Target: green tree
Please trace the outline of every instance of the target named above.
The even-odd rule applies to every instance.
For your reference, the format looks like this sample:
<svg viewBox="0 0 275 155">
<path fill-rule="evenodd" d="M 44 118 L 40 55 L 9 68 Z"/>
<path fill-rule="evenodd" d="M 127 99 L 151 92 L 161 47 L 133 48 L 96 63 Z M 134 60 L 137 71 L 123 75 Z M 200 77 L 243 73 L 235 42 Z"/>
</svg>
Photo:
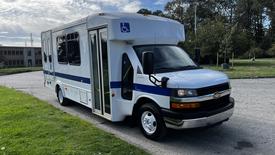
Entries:
<svg viewBox="0 0 275 155">
<path fill-rule="evenodd" d="M 199 46 L 201 49 L 202 56 L 206 56 L 211 59 L 216 59 L 216 52 L 225 53 L 234 52 L 236 56 L 241 56 L 252 51 L 262 56 L 266 55 L 266 51 L 270 51 L 272 40 L 275 41 L 275 0 L 271 0 L 267 1 L 263 0 L 189 0 L 171 0 L 164 6 L 164 12 L 159 11 L 151 12 L 153 15 L 164 16 L 179 21 L 185 25 L 186 34 L 186 41 L 180 44 L 186 50 L 193 55 L 194 48 Z M 196 38 L 194 31 L 195 23 L 195 7 L 197 7 L 197 23 L 198 29 Z M 270 20 L 270 27 L 267 27 L 268 20 Z"/>
<path fill-rule="evenodd" d="M 141 9 L 136 13 L 148 15 L 152 14 L 152 11 L 151 11 L 147 9 L 143 8 Z"/>
<path fill-rule="evenodd" d="M 250 50 L 250 49 L 253 44 L 253 42 L 251 42 L 251 40 L 248 34 L 246 33 L 248 32 L 242 31 L 235 31 L 237 32 L 233 33 L 232 38 L 232 52 L 234 52 L 237 57 L 241 56 L 246 53 L 246 52 Z"/>
<path fill-rule="evenodd" d="M 273 41 L 275 42 L 275 0 L 267 0 L 269 1 L 264 1 L 265 3 L 266 8 L 266 12 L 270 20 L 270 29 L 269 33 Z"/>
<path fill-rule="evenodd" d="M 155 12 L 154 10 L 152 14 L 158 16 L 164 16 L 164 13 L 160 10 L 156 10 Z"/>
<path fill-rule="evenodd" d="M 216 53 L 220 51 L 223 42 L 226 34 L 226 30 L 225 26 L 222 22 L 218 21 L 205 21 L 205 24 L 201 25 L 198 29 L 198 44 L 201 48 L 202 56 L 207 56 L 216 58 L 215 57 Z"/>
</svg>

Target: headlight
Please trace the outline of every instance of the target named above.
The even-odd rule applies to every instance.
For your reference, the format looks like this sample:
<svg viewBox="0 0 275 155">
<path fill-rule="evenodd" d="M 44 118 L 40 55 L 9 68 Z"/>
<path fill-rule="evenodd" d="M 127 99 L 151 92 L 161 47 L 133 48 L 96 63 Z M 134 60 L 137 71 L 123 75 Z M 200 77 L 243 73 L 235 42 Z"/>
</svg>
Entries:
<svg viewBox="0 0 275 155">
<path fill-rule="evenodd" d="M 197 96 L 197 91 L 192 89 L 178 89 L 177 91 L 176 89 L 172 95 L 176 97 L 193 97 Z"/>
</svg>

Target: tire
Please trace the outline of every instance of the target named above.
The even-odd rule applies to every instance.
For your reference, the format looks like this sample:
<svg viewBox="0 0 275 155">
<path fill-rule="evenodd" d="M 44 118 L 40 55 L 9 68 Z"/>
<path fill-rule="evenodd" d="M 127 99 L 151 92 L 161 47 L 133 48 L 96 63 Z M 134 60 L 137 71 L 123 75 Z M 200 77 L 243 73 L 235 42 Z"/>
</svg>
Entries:
<svg viewBox="0 0 275 155">
<path fill-rule="evenodd" d="M 145 104 L 141 106 L 138 113 L 138 122 L 140 129 L 145 137 L 152 140 L 159 140 L 163 138 L 166 134 L 166 130 L 167 130 L 165 123 L 158 109 L 152 104 Z"/>
<path fill-rule="evenodd" d="M 58 101 L 60 105 L 64 106 L 68 105 L 68 99 L 64 97 L 64 94 L 61 88 L 58 88 L 57 95 Z"/>
</svg>

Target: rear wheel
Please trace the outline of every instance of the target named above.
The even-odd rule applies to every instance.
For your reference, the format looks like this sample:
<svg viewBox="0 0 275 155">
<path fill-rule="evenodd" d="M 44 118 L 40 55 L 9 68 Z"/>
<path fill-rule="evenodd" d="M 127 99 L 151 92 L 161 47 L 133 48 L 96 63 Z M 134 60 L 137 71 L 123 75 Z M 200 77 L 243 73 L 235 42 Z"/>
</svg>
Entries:
<svg viewBox="0 0 275 155">
<path fill-rule="evenodd" d="M 158 140 L 164 137 L 166 133 L 166 127 L 162 117 L 159 112 L 159 111 L 156 107 L 151 104 L 146 104 L 140 107 L 138 115 L 139 125 L 141 130 L 145 137 L 146 137 L 153 140 Z"/>
<path fill-rule="evenodd" d="M 68 105 L 68 99 L 64 97 L 64 94 L 61 88 L 58 88 L 57 95 L 58 100 L 60 105 L 64 106 Z"/>
</svg>

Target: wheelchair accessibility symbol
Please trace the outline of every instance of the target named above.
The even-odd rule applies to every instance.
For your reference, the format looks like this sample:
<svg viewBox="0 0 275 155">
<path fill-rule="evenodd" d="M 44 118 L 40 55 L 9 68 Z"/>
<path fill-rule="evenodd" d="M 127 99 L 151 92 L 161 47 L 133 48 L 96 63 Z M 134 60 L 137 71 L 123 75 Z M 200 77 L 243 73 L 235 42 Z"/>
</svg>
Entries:
<svg viewBox="0 0 275 155">
<path fill-rule="evenodd" d="M 130 24 L 126 22 L 124 23 L 120 23 L 120 28 L 122 33 L 129 33 L 130 31 Z"/>
</svg>

